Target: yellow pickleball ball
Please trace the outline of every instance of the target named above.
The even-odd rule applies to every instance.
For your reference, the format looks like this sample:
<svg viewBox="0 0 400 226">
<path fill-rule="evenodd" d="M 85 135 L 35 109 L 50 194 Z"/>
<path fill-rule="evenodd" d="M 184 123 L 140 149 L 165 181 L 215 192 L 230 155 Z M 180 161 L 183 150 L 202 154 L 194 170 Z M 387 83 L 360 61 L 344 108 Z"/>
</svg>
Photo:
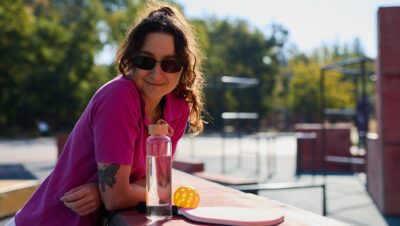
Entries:
<svg viewBox="0 0 400 226">
<path fill-rule="evenodd" d="M 186 208 L 194 208 L 198 207 L 200 199 L 199 193 L 197 191 L 194 187 L 190 186 L 181 186 L 175 190 L 173 197 L 173 201 L 175 206 Z"/>
</svg>

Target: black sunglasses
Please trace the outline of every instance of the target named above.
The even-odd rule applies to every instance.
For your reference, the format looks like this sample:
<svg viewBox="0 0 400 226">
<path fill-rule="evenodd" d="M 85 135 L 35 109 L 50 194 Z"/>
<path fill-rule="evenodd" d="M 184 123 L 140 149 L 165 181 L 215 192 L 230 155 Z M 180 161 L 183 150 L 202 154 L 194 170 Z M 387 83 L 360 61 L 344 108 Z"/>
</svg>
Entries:
<svg viewBox="0 0 400 226">
<path fill-rule="evenodd" d="M 181 61 L 178 59 L 172 58 L 168 59 L 164 59 L 160 61 L 158 61 L 151 57 L 147 56 L 146 56 L 137 55 L 132 57 L 133 65 L 134 66 L 140 69 L 146 70 L 150 70 L 154 68 L 155 67 L 157 62 L 161 62 L 161 68 L 164 72 L 169 73 L 174 73 L 178 72 L 182 69 L 183 65 Z"/>
</svg>

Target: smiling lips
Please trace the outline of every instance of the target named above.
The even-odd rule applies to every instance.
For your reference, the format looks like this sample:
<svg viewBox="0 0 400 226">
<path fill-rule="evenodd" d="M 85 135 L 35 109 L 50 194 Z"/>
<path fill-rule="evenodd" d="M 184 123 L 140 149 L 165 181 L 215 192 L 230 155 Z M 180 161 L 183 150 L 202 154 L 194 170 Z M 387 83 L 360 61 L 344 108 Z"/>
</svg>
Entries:
<svg viewBox="0 0 400 226">
<path fill-rule="evenodd" d="M 155 83 L 147 81 L 145 81 L 147 84 L 155 86 L 162 86 L 166 83 Z"/>
</svg>

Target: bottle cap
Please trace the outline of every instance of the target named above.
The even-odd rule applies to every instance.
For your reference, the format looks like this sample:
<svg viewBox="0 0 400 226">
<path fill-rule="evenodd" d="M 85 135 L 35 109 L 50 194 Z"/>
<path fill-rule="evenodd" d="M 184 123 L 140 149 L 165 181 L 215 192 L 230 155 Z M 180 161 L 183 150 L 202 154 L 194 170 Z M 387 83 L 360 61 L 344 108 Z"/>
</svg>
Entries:
<svg viewBox="0 0 400 226">
<path fill-rule="evenodd" d="M 164 135 L 168 134 L 168 124 L 150 124 L 148 127 L 148 131 L 150 135 Z"/>
</svg>

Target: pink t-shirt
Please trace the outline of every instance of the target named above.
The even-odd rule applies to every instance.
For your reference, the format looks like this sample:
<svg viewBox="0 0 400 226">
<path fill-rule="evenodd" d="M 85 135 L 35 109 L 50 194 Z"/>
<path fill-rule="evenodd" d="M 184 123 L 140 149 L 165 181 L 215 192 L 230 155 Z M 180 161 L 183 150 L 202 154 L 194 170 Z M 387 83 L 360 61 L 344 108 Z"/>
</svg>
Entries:
<svg viewBox="0 0 400 226">
<path fill-rule="evenodd" d="M 97 91 L 73 129 L 58 161 L 54 169 L 16 216 L 16 225 L 20 226 L 27 225 L 100 225 L 104 209 L 102 208 L 92 214 L 82 217 L 66 207 L 60 199 L 66 192 L 75 187 L 98 180 L 96 162 L 113 163 L 131 165 L 131 182 L 145 176 L 145 157 L 146 153 L 145 143 L 148 136 L 147 127 L 149 123 L 144 114 L 144 103 L 133 81 L 120 75 L 103 86 Z M 171 137 L 174 154 L 179 139 L 183 136 L 186 126 L 189 113 L 189 107 L 185 100 L 172 93 L 165 96 L 165 102 L 163 112 L 164 119 L 173 128 L 174 133 Z"/>
</svg>

